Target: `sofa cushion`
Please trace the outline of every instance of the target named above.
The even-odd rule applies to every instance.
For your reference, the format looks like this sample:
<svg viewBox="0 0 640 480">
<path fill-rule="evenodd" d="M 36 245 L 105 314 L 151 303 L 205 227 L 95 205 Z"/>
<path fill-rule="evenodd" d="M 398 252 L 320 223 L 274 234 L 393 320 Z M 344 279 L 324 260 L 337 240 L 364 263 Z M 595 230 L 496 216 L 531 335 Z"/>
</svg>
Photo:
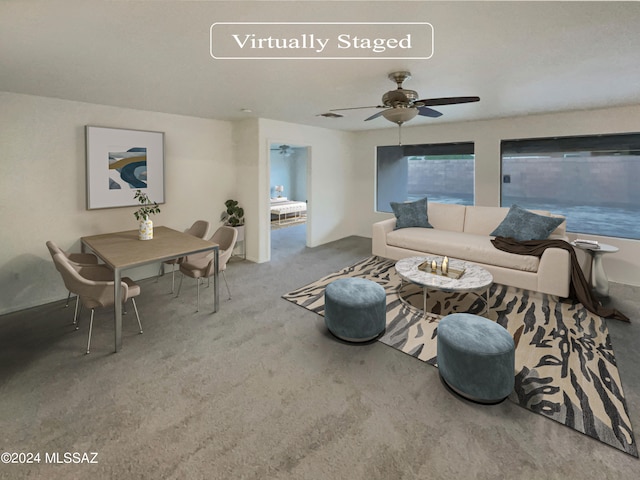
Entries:
<svg viewBox="0 0 640 480">
<path fill-rule="evenodd" d="M 465 211 L 467 207 L 457 204 L 449 204 L 429 202 L 428 207 L 428 216 L 429 222 L 435 229 L 439 229 L 460 232 L 462 232 L 465 224 Z"/>
<path fill-rule="evenodd" d="M 547 239 L 552 232 L 564 221 L 562 218 L 540 215 L 529 211 L 522 208 L 517 205 L 512 205 L 504 219 L 496 229 L 491 232 L 491 235 L 514 238 L 519 241 L 538 240 L 542 240 Z"/>
<path fill-rule="evenodd" d="M 549 216 L 553 218 L 558 218 L 562 220 L 556 229 L 549 235 L 549 239 L 562 239 L 568 241 L 566 234 L 566 219 L 564 216 L 550 213 Z M 538 212 L 534 210 L 534 213 L 538 213 Z"/>
<path fill-rule="evenodd" d="M 427 197 L 413 202 L 400 203 L 396 202 L 390 202 L 390 205 L 396 217 L 396 224 L 394 229 L 400 229 L 414 227 L 433 228 L 431 224 L 429 223 L 427 213 Z"/>
<path fill-rule="evenodd" d="M 490 235 L 505 218 L 510 208 L 503 207 L 467 206 L 464 221 L 464 231 L 470 233 Z M 566 218 L 560 215 L 556 215 L 544 210 L 529 210 L 532 212 L 544 216 L 563 219 L 563 220 L 554 231 L 550 234 L 549 238 L 566 239 Z M 435 228 L 440 228 L 435 225 L 435 219 L 431 219 L 431 208 L 437 204 L 429 203 L 430 221 Z"/>
<path fill-rule="evenodd" d="M 484 235 L 480 235 L 435 229 L 427 230 L 419 228 L 408 228 L 400 230 L 396 230 L 387 234 L 387 245 L 420 252 L 427 254 L 446 256 L 471 262 L 497 266 L 530 272 L 537 272 L 539 264 L 539 258 L 534 256 L 513 254 L 496 249 L 491 242 L 491 237 Z"/>
<path fill-rule="evenodd" d="M 508 208 L 498 207 L 476 206 L 467 206 L 466 210 L 464 226 L 464 232 L 469 233 L 483 235 L 490 235 L 493 230 L 504 220 L 509 210 Z"/>
</svg>

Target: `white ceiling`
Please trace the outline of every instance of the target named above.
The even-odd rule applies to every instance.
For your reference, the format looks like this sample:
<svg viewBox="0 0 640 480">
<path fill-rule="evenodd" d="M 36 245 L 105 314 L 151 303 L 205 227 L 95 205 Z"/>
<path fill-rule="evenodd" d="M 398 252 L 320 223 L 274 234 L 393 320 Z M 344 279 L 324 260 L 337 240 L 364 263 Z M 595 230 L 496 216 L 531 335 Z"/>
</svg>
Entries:
<svg viewBox="0 0 640 480">
<path fill-rule="evenodd" d="M 124 107 L 228 120 L 253 116 L 309 125 L 348 130 L 395 127 L 382 117 L 365 123 L 364 119 L 377 111 L 372 109 L 344 112 L 344 118 L 330 119 L 316 116 L 331 109 L 379 104 L 383 93 L 396 87 L 386 76 L 392 71 L 410 70 L 414 78 L 405 82 L 405 88 L 416 90 L 421 98 L 480 95 L 480 103 L 436 107 L 445 114 L 437 119 L 417 117 L 410 125 L 427 124 L 589 108 L 640 104 L 640 2 L 487 2 L 303 1 L 291 2 L 143 1 L 5 0 L 0 3 L 0 90 Z M 276 22 L 429 22 L 435 27 L 434 54 L 429 60 L 215 60 L 209 54 L 209 32 L 213 22 L 249 22 L 253 21 Z"/>
</svg>

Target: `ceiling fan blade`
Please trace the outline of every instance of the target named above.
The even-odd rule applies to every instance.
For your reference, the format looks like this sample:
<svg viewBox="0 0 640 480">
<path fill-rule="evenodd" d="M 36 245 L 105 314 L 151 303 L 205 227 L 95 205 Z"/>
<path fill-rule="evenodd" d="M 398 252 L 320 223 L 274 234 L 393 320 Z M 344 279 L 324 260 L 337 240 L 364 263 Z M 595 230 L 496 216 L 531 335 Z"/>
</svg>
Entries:
<svg viewBox="0 0 640 480">
<path fill-rule="evenodd" d="M 389 110 L 393 110 L 391 109 L 386 109 L 388 110 L 383 110 L 378 112 L 371 116 L 365 119 L 365 121 L 368 121 L 377 118 L 382 115 L 385 111 Z"/>
<path fill-rule="evenodd" d="M 427 99 L 418 100 L 413 103 L 420 103 L 426 106 L 433 106 L 455 104 L 469 103 L 473 102 L 477 102 L 481 99 L 476 96 L 469 96 L 465 97 L 447 97 Z"/>
<path fill-rule="evenodd" d="M 418 107 L 418 113 L 419 115 L 428 117 L 435 118 L 442 116 L 443 114 L 440 112 L 425 106 L 426 107 Z"/>
<path fill-rule="evenodd" d="M 337 111 L 341 111 L 358 109 L 373 108 L 387 108 L 387 107 L 379 105 L 375 106 L 353 107 L 347 108 L 333 109 L 328 110 L 332 112 Z"/>
</svg>

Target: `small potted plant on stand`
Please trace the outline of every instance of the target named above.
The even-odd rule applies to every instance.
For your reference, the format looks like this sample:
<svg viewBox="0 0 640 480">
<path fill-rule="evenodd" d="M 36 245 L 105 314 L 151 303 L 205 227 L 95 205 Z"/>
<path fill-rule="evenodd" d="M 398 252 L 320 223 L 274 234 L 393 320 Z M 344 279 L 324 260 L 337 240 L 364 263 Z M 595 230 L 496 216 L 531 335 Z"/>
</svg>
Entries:
<svg viewBox="0 0 640 480">
<path fill-rule="evenodd" d="M 244 209 L 239 206 L 239 202 L 232 199 L 230 199 L 225 202 L 226 211 L 222 215 L 222 219 L 226 225 L 236 228 L 238 232 L 237 242 L 242 242 L 244 247 L 245 234 L 244 219 Z"/>
<path fill-rule="evenodd" d="M 134 214 L 135 218 L 139 221 L 139 240 L 149 240 L 153 238 L 153 223 L 150 219 L 149 216 L 153 214 L 160 213 L 160 209 L 157 203 L 151 201 L 146 193 L 138 189 L 134 195 L 134 199 L 137 199 L 141 206 Z"/>
</svg>

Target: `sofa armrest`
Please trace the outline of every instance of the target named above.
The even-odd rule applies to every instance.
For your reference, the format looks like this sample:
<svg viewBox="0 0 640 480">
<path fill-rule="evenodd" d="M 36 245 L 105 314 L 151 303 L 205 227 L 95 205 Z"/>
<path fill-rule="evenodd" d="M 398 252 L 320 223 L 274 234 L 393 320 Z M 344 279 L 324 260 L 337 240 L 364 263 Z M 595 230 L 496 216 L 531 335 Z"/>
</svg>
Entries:
<svg viewBox="0 0 640 480">
<path fill-rule="evenodd" d="M 552 293 L 560 297 L 565 298 L 569 296 L 571 269 L 571 258 L 568 251 L 558 248 L 547 248 L 541 256 L 538 271 L 538 291 L 548 293 Z"/>
<path fill-rule="evenodd" d="M 386 248 L 387 244 L 386 239 L 387 234 L 394 230 L 396 223 L 396 217 L 391 217 L 393 218 L 374 223 L 372 229 L 372 254 L 377 256 L 386 257 Z"/>
</svg>

